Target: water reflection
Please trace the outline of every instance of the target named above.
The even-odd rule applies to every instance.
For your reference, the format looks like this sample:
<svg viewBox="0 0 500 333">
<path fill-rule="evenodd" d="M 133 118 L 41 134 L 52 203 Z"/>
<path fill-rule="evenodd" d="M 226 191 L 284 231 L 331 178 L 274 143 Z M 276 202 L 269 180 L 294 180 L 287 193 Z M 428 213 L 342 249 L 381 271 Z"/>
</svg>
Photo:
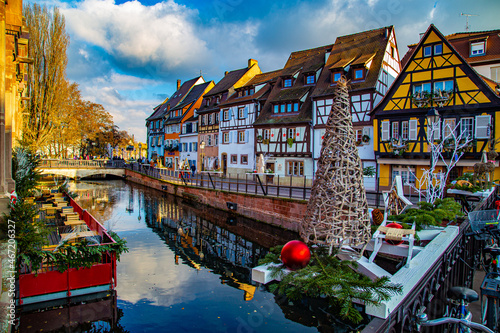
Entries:
<svg viewBox="0 0 500 333">
<path fill-rule="evenodd" d="M 130 252 L 123 255 L 118 267 L 117 302 L 112 307 L 121 314 L 113 324 L 117 331 L 142 332 L 314 332 L 347 332 L 346 329 L 333 329 L 331 317 L 316 304 L 306 303 L 301 306 L 294 306 L 284 299 L 276 297 L 251 281 L 251 269 L 266 252 L 268 248 L 297 238 L 296 234 L 238 216 L 233 215 L 141 186 L 120 181 L 72 183 L 70 188 L 80 196 L 76 199 L 84 209 L 88 209 L 109 230 L 114 231 L 127 240 Z M 72 325 L 71 331 L 98 331 L 103 320 L 96 320 L 90 316 L 85 317 L 82 311 L 81 326 Z M 22 314 L 21 326 L 29 320 Z M 31 325 L 36 329 L 36 324 L 30 321 Z"/>
</svg>

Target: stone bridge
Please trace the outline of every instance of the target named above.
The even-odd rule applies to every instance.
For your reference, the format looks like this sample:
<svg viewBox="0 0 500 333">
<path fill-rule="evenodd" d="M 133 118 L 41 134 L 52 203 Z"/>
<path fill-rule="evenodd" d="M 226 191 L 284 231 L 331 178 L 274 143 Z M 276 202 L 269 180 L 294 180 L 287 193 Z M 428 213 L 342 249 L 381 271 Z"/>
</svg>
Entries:
<svg viewBox="0 0 500 333">
<path fill-rule="evenodd" d="M 73 179 L 79 179 L 95 175 L 112 175 L 121 177 L 125 177 L 124 165 L 123 161 L 90 160 L 72 160 L 42 159 L 40 164 L 36 169 L 43 175 L 55 175 L 64 176 Z"/>
</svg>

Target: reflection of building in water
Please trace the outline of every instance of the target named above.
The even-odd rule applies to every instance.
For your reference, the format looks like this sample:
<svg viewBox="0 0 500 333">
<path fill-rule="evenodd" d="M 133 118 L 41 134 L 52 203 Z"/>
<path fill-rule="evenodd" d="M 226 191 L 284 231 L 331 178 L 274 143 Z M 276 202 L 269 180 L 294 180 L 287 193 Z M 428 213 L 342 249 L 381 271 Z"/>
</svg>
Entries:
<svg viewBox="0 0 500 333">
<path fill-rule="evenodd" d="M 227 217 L 223 212 L 204 214 L 204 217 L 200 216 L 200 211 L 177 198 L 169 196 L 150 198 L 144 197 L 145 217 L 145 222 L 156 231 L 176 253 L 175 258 L 176 264 L 183 263 L 197 269 L 208 267 L 221 276 L 221 283 L 225 284 L 244 291 L 244 300 L 252 300 L 256 287 L 251 285 L 250 276 L 251 268 L 257 265 L 258 260 L 267 252 L 266 248 L 227 229 L 229 228 L 238 229 L 236 225 L 229 225 L 225 228 Z M 210 215 L 213 219 L 206 219 Z M 261 236 L 263 231 L 259 231 Z"/>
</svg>

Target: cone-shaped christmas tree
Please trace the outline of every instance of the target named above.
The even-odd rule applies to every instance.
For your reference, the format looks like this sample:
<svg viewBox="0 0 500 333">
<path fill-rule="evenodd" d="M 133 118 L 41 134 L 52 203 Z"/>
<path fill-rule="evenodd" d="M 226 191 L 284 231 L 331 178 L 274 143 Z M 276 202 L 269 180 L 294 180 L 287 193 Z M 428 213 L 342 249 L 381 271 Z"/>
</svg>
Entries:
<svg viewBox="0 0 500 333">
<path fill-rule="evenodd" d="M 306 214 L 303 222 L 300 227 L 300 235 L 306 243 L 340 248 L 344 245 L 354 246 L 367 243 L 370 238 L 370 224 L 361 163 L 355 143 L 355 136 L 352 123 L 347 82 L 343 79 L 338 82 L 332 107 L 327 123 L 317 170 Z"/>
</svg>

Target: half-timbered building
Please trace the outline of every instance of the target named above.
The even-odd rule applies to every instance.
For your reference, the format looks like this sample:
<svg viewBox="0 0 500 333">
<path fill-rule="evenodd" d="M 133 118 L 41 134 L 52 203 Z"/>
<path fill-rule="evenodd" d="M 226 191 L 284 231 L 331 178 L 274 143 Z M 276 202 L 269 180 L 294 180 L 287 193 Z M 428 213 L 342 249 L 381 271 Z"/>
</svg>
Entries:
<svg viewBox="0 0 500 333">
<path fill-rule="evenodd" d="M 186 96 L 194 85 L 204 83 L 204 79 L 200 76 L 185 82 L 181 85 L 181 80 L 177 80 L 177 89 L 175 93 L 168 98 L 161 104 L 154 108 L 153 114 L 146 119 L 148 150 L 148 158 L 157 162 L 161 165 L 165 164 L 164 153 L 165 123 L 170 114 L 170 109 L 178 105 Z"/>
<path fill-rule="evenodd" d="M 211 170 L 217 170 L 224 169 L 227 162 L 222 166 L 219 157 L 219 149 L 220 136 L 219 132 L 220 112 L 220 105 L 226 101 L 236 90 L 244 85 L 256 75 L 261 73 L 257 60 L 249 59 L 247 67 L 225 73 L 225 75 L 210 91 L 203 96 L 203 100 L 201 105 L 197 110 L 199 124 L 198 127 L 199 134 L 198 143 L 200 159 L 201 160 L 200 171 Z"/>
<path fill-rule="evenodd" d="M 165 122 L 165 135 L 164 139 L 165 143 L 165 166 L 173 171 L 185 168 L 190 168 L 189 161 L 187 167 L 185 162 L 185 160 L 180 159 L 180 153 L 182 150 L 187 148 L 185 143 L 184 145 L 180 144 L 180 136 L 184 122 L 193 116 L 196 109 L 200 107 L 204 95 L 214 86 L 214 81 L 195 84 L 186 96 L 175 106 L 169 110 Z M 191 159 L 193 162 L 195 159 Z"/>
<path fill-rule="evenodd" d="M 228 167 L 223 167 L 224 174 L 228 174 L 232 177 L 256 170 L 255 145 L 261 145 L 265 142 L 261 136 L 255 138 L 253 124 L 259 115 L 259 113 L 265 102 L 267 96 L 272 88 L 272 83 L 276 81 L 280 71 L 278 70 L 257 75 L 241 88 L 235 89 L 235 93 L 225 102 L 220 104 L 220 118 L 219 127 L 221 139 L 219 143 L 219 153 L 221 157 L 222 165 Z"/>
<path fill-rule="evenodd" d="M 198 117 L 195 111 L 193 116 L 185 120 L 182 125 L 181 132 L 179 136 L 179 151 L 180 155 L 181 169 L 185 169 L 188 167 L 192 170 L 197 170 L 199 162 L 198 157 Z"/>
<path fill-rule="evenodd" d="M 262 137 L 262 142 L 258 142 L 256 146 L 256 156 L 262 154 L 265 158 L 266 168 L 276 175 L 285 176 L 292 176 L 292 182 L 295 180 L 303 186 L 303 175 L 312 180 L 313 172 L 311 134 L 312 112 L 311 94 L 312 94 L 325 63 L 327 56 L 331 50 L 332 44 L 312 49 L 292 53 L 283 69 L 279 71 L 279 75 L 268 96 L 260 114 L 254 124 L 255 134 L 255 140 Z"/>
<path fill-rule="evenodd" d="M 451 34 L 445 37 L 459 54 L 465 59 L 478 74 L 500 83 L 500 29 L 486 31 L 462 32 Z M 408 52 L 402 60 L 403 66 L 407 61 L 412 52 Z M 417 44 L 408 45 L 410 51 L 414 50 Z"/>
<path fill-rule="evenodd" d="M 312 94 L 313 106 L 313 149 L 315 170 L 320 155 L 322 143 L 328 117 L 332 108 L 335 88 L 338 80 L 344 76 L 349 82 L 349 91 L 353 126 L 355 131 L 359 154 L 364 167 L 370 166 L 377 167 L 373 147 L 373 130 L 370 113 L 381 100 L 401 70 L 394 27 L 390 26 L 362 32 L 337 38 L 328 57 L 325 67 L 318 79 L 317 87 Z"/>
<path fill-rule="evenodd" d="M 421 177 L 424 169 L 428 169 L 431 163 L 427 136 L 429 115 L 439 115 L 439 128 L 435 131 L 433 140 L 440 140 L 447 135 L 447 131 L 453 130 L 473 140 L 468 150 L 459 161 L 450 177 L 455 177 L 464 172 L 472 172 L 474 164 L 480 162 L 484 152 L 488 150 L 488 143 L 500 136 L 500 102 L 497 83 L 478 74 L 433 24 L 431 25 L 415 47 L 411 51 L 401 73 L 397 78 L 385 97 L 372 113 L 374 130 L 374 147 L 379 166 L 380 190 L 389 189 L 394 175 L 401 175 L 405 183 L 413 184 Z M 498 179 L 500 173 L 497 168 L 494 178 Z"/>
</svg>

